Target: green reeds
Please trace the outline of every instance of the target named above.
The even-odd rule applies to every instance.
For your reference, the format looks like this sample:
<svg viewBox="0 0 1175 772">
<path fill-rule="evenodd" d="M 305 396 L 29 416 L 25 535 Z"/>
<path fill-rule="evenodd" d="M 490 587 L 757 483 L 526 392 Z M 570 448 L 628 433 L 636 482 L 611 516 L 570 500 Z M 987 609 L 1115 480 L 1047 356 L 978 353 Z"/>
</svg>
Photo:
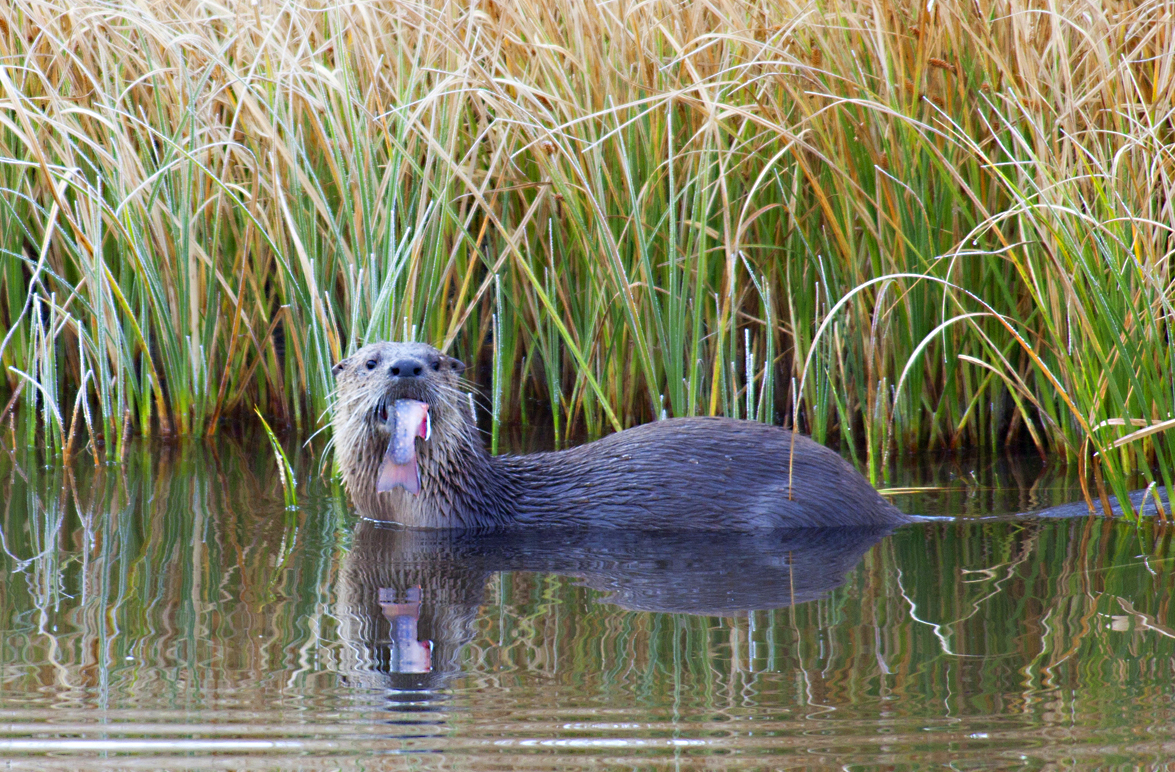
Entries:
<svg viewBox="0 0 1175 772">
<path fill-rule="evenodd" d="M 0 361 L 9 390 L 24 382 L 23 409 L 53 452 L 88 446 L 121 456 L 128 433 L 201 434 L 256 407 L 283 425 L 309 431 L 327 422 L 334 362 L 370 339 L 410 336 L 447 348 L 481 374 L 494 370 L 495 423 L 532 419 L 534 399 L 546 404 L 558 438 L 673 415 L 722 414 L 794 423 L 822 441 L 840 441 L 880 479 L 886 453 L 1023 443 L 1080 462 L 1115 491 L 1134 469 L 1170 483 L 1171 355 L 1168 351 L 1175 156 L 1170 149 L 1174 89 L 1169 11 L 1157 1 L 1111 11 L 1079 1 L 1045 6 L 1012 0 L 989 12 L 966 3 L 765 2 L 615 5 L 528 0 L 482 5 L 371 0 L 318 10 L 261 2 L 244 13 L 200 3 L 144 3 L 121 9 L 49 0 L 21 0 L 0 12 L 0 318 L 5 325 Z"/>
<path fill-rule="evenodd" d="M 264 417 L 257 410 L 257 417 L 261 424 L 272 450 L 278 471 L 283 493 L 286 509 L 291 510 L 297 508 L 297 479 L 295 471 L 283 447 Z"/>
</svg>

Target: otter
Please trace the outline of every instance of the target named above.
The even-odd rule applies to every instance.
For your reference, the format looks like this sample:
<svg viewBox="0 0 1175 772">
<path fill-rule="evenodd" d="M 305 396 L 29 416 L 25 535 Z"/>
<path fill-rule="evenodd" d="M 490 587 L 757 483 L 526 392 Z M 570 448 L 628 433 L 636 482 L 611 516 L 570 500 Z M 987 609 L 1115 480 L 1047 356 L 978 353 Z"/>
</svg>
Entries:
<svg viewBox="0 0 1175 772">
<path fill-rule="evenodd" d="M 347 490 L 360 516 L 418 529 L 604 528 L 655 531 L 744 531 L 781 528 L 890 527 L 914 520 L 884 500 L 852 466 L 830 449 L 787 430 L 758 422 L 710 417 L 668 419 L 624 430 L 590 443 L 563 451 L 493 457 L 486 451 L 460 378 L 466 365 L 426 344 L 382 342 L 365 346 L 333 367 L 337 386 L 332 418 L 336 458 Z"/>
</svg>

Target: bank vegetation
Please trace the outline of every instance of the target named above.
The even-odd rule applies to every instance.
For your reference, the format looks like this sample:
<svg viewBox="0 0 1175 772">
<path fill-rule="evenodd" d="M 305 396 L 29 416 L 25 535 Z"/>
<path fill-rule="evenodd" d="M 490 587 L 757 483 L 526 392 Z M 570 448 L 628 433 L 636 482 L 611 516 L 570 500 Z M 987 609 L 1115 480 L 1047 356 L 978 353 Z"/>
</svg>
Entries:
<svg viewBox="0 0 1175 772">
<path fill-rule="evenodd" d="M 850 451 L 877 478 L 893 453 L 1021 445 L 1080 464 L 1093 494 L 1142 481 L 1172 482 L 1172 371 L 1175 19 L 1169 2 L 764 0 L 693 2 L 593 0 L 275 2 L 15 0 L 0 10 L 0 382 L 13 441 L 118 458 L 132 435 L 208 435 L 229 420 L 254 421 L 253 410 L 307 434 L 328 422 L 332 363 L 370 339 L 408 337 L 431 342 L 466 360 L 496 420 L 550 423 L 558 438 L 613 429 L 666 415 L 722 414 L 791 424 Z"/>
</svg>

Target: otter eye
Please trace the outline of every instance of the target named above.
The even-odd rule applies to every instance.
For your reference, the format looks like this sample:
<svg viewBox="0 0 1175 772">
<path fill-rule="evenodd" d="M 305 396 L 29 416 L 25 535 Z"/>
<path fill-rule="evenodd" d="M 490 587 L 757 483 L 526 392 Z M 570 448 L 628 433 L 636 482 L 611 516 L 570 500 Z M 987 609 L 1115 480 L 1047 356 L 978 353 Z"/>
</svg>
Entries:
<svg viewBox="0 0 1175 772">
<path fill-rule="evenodd" d="M 374 370 L 377 365 L 377 361 L 374 359 L 369 359 L 366 363 L 367 370 Z"/>
<path fill-rule="evenodd" d="M 440 361 L 438 360 L 434 360 L 431 364 L 431 368 L 435 371 L 439 371 L 440 367 Z"/>
</svg>

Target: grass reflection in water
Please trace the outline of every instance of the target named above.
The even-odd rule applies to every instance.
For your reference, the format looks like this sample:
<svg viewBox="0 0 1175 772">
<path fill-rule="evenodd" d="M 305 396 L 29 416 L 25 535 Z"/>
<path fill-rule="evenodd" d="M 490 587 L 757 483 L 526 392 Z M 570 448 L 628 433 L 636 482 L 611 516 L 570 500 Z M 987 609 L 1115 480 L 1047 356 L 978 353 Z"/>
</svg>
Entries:
<svg viewBox="0 0 1175 772">
<path fill-rule="evenodd" d="M 1161 763 L 1172 737 L 1171 542 L 1165 530 L 1102 521 L 938 523 L 873 534 L 761 534 L 696 541 L 682 536 L 542 534 L 453 538 L 360 526 L 316 472 L 316 458 L 297 457 L 300 510 L 286 510 L 271 454 L 262 442 L 136 448 L 123 467 L 44 468 L 31 456 L 0 455 L 4 582 L 0 583 L 0 754 L 15 768 L 143 767 L 462 768 L 607 766 L 709 768 L 886 763 L 900 766 Z M 929 499 L 905 498 L 912 512 Z"/>
</svg>

